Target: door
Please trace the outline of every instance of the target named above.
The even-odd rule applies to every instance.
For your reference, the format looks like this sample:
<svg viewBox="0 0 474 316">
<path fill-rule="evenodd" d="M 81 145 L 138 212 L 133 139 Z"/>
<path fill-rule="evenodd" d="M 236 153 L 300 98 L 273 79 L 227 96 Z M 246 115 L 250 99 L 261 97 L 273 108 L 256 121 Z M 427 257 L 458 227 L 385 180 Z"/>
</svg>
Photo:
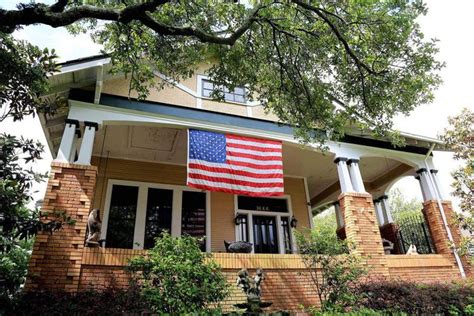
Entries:
<svg viewBox="0 0 474 316">
<path fill-rule="evenodd" d="M 279 253 L 278 246 L 277 234 L 276 223 L 276 218 L 271 216 L 253 216 L 253 220 L 254 246 L 254 253 Z"/>
</svg>

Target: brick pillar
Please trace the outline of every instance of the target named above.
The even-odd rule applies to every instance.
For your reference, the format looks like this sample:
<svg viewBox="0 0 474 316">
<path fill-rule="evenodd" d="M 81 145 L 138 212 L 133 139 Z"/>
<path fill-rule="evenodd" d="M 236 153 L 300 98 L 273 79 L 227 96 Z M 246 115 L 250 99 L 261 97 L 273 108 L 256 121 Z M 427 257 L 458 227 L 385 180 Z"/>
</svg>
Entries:
<svg viewBox="0 0 474 316">
<path fill-rule="evenodd" d="M 28 270 L 28 276 L 25 287 L 28 290 L 40 289 L 74 291 L 78 289 L 81 268 L 81 264 L 88 217 L 94 192 L 97 173 L 97 168 L 93 166 L 80 165 L 65 163 L 53 162 L 51 167 L 50 176 L 43 205 L 42 211 L 63 211 L 69 216 L 76 221 L 73 225 L 64 224 L 62 228 L 52 234 L 40 232 L 36 237 Z"/>
<path fill-rule="evenodd" d="M 379 227 L 376 218 L 372 195 L 365 193 L 359 193 L 347 192 L 339 195 L 339 201 L 345 221 L 345 232 L 348 241 L 352 243 L 355 248 L 354 251 L 365 257 L 370 257 L 366 260 L 369 266 L 369 273 L 378 276 L 389 276 L 387 261 L 384 252 Z"/>
<path fill-rule="evenodd" d="M 423 203 L 423 213 L 430 232 L 431 238 L 437 253 L 449 256 L 455 261 L 453 251 L 448 237 L 437 201 L 433 200 L 428 200 Z M 461 234 L 458 226 L 454 222 L 454 212 L 450 201 L 441 201 L 445 213 L 452 236 L 456 245 L 459 245 L 461 238 Z M 463 257 L 461 258 L 466 275 L 471 275 L 470 259 Z"/>
</svg>

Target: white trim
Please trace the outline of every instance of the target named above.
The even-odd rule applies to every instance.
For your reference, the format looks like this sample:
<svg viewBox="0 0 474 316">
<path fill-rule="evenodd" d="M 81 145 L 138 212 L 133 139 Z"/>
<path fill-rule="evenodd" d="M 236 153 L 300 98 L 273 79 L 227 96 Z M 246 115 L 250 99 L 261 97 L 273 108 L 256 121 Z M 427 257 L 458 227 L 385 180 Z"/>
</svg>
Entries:
<svg viewBox="0 0 474 316">
<path fill-rule="evenodd" d="M 304 177 L 303 179 L 305 192 L 307 209 L 308 209 L 308 214 L 309 226 L 312 230 L 314 227 L 313 216 L 311 206 L 311 200 L 310 198 L 308 184 L 307 177 Z"/>
<path fill-rule="evenodd" d="M 196 98 L 198 97 L 198 94 L 196 92 L 182 84 L 171 78 L 165 75 L 155 71 L 154 74 L 156 76 L 169 83 L 179 89 L 183 91 Z"/>
<path fill-rule="evenodd" d="M 134 242 L 133 249 L 143 249 L 145 232 L 146 218 L 146 212 L 148 193 L 148 188 L 164 189 L 173 191 L 171 235 L 177 237 L 181 236 L 182 208 L 182 195 L 183 191 L 200 192 L 204 192 L 206 196 L 206 251 L 211 252 L 211 234 L 210 215 L 211 209 L 210 196 L 210 192 L 192 188 L 186 186 L 135 181 L 113 179 L 109 179 L 107 185 L 107 190 L 105 202 L 101 238 L 106 240 L 110 207 L 112 191 L 113 185 L 122 185 L 138 187 L 137 212 L 135 221 Z"/>
<path fill-rule="evenodd" d="M 101 59 L 95 60 L 87 62 L 77 63 L 77 64 L 61 66 L 61 70 L 53 75 L 54 76 L 61 74 L 64 74 L 69 72 L 73 72 L 79 70 L 96 67 L 98 66 L 102 66 L 106 64 L 109 64 L 111 59 L 109 58 L 103 58 Z"/>
</svg>

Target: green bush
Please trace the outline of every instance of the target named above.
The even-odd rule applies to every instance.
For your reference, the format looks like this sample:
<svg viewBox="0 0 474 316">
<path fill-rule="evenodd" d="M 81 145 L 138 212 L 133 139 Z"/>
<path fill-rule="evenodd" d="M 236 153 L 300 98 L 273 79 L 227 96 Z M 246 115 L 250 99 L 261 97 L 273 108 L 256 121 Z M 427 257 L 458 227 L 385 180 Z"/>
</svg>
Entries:
<svg viewBox="0 0 474 316">
<path fill-rule="evenodd" d="M 295 232 L 297 242 L 304 264 L 309 270 L 319 298 L 321 303 L 321 312 L 341 312 L 353 305 L 358 298 L 352 289 L 355 284 L 366 272 L 362 264 L 362 258 L 356 254 L 350 252 L 349 246 L 346 241 L 338 239 L 330 226 L 322 226 L 317 229 L 304 232 Z"/>
<path fill-rule="evenodd" d="M 358 294 L 360 298 L 355 306 L 357 308 L 367 308 L 380 311 L 384 310 L 393 313 L 405 313 L 411 315 L 432 315 L 436 314 L 443 315 L 474 315 L 474 289 L 473 284 L 469 282 L 459 283 L 442 283 L 422 284 L 400 280 L 373 279 L 357 285 L 353 290 Z"/>
<path fill-rule="evenodd" d="M 131 260 L 128 269 L 133 272 L 135 282 L 140 285 L 144 299 L 151 310 L 158 313 L 180 314 L 197 313 L 207 313 L 215 311 L 218 303 L 224 299 L 228 292 L 228 285 L 218 265 L 211 258 L 209 254 L 201 252 L 198 241 L 194 238 L 185 236 L 178 238 L 171 237 L 168 233 L 156 239 L 156 243 L 146 256 L 137 257 Z"/>
</svg>

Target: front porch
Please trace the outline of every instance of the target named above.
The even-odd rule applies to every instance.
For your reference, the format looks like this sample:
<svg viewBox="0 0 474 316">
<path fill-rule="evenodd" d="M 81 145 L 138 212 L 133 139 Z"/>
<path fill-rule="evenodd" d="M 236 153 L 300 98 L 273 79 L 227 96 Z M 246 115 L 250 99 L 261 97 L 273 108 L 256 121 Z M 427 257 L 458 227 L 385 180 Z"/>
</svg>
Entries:
<svg viewBox="0 0 474 316">
<path fill-rule="evenodd" d="M 38 234 L 29 267 L 28 290 L 37 290 L 42 288 L 78 291 L 93 286 L 107 286 L 111 282 L 125 286 L 129 280 L 124 268 L 129 258 L 146 252 L 160 232 L 167 231 L 177 237 L 184 234 L 205 238 L 201 250 L 209 252 L 222 267 L 230 283 L 234 282 L 238 270 L 244 267 L 250 269 L 261 267 L 268 273 L 263 295 L 276 303 L 273 308 L 297 310 L 301 306 L 318 304 L 310 278 L 297 252 L 291 227 L 299 230 L 313 227 L 313 210 L 333 203 L 337 204 L 338 228 L 355 244 L 357 252 L 370 257 L 367 263 L 373 276 L 398 277 L 424 282 L 456 279 L 462 276 L 464 269 L 450 247 L 449 240 L 457 236 L 454 225 L 447 228 L 444 220 L 452 210 L 449 202 L 440 200 L 440 184 L 432 173 L 422 168 L 426 163 L 426 152 L 417 147 L 405 151 L 386 148 L 387 144 L 330 143 L 329 152 L 321 152 L 310 146 L 300 146 L 287 129 L 265 133 L 268 124 L 277 125 L 269 122 L 253 122 L 253 129 L 221 125 L 129 111 L 118 113 L 116 109 L 95 105 L 93 111 L 89 106 L 75 105 L 71 109 L 60 139 L 55 145 L 59 157 L 53 163 L 43 207 L 44 211 L 63 210 L 77 221 L 52 235 Z M 283 141 L 284 196 L 276 198 L 251 198 L 227 193 L 202 191 L 186 187 L 187 128 L 205 128 L 228 133 L 240 133 L 257 137 L 266 137 Z M 424 213 L 437 254 L 409 256 L 400 254 L 385 254 L 382 244 L 383 228 L 392 224 L 390 212 L 383 198 L 388 187 L 400 177 L 405 175 L 419 176 L 425 202 Z M 85 248 L 88 215 L 92 208 L 101 209 L 103 248 Z M 254 245 L 252 254 L 227 254 L 223 241 L 246 240 Z M 228 304 L 244 297 L 235 288 Z M 97 121 L 85 121 L 86 117 Z"/>
</svg>

